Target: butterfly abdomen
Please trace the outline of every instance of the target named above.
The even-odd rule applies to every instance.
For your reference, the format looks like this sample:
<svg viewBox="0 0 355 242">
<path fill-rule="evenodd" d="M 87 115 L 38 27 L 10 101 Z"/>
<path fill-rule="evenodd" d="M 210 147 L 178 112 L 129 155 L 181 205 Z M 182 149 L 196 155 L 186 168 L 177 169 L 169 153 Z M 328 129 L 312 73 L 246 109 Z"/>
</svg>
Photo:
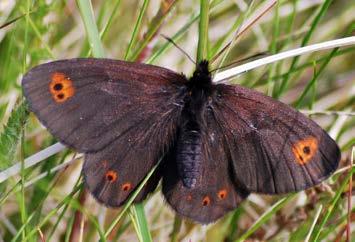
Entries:
<svg viewBox="0 0 355 242">
<path fill-rule="evenodd" d="M 194 187 L 197 181 L 197 178 L 200 172 L 201 168 L 201 136 L 199 128 L 195 125 L 191 125 L 191 122 L 181 129 L 177 144 L 176 160 L 177 162 L 178 172 L 182 180 L 185 187 L 190 188 Z"/>
</svg>

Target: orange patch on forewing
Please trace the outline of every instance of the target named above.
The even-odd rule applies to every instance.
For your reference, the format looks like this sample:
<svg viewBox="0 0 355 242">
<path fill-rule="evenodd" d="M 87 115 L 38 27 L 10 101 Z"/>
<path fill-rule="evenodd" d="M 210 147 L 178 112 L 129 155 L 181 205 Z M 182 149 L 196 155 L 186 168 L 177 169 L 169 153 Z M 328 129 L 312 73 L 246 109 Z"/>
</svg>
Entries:
<svg viewBox="0 0 355 242">
<path fill-rule="evenodd" d="M 205 196 L 203 199 L 202 204 L 203 206 L 207 206 L 210 205 L 211 201 L 209 196 Z"/>
<path fill-rule="evenodd" d="M 124 183 L 121 188 L 123 191 L 127 191 L 131 190 L 132 186 L 131 183 L 127 182 L 128 183 Z"/>
<path fill-rule="evenodd" d="M 190 194 L 186 196 L 186 200 L 189 201 L 193 200 L 192 199 L 192 194 L 191 196 Z"/>
<path fill-rule="evenodd" d="M 226 198 L 227 196 L 227 190 L 225 189 L 223 189 L 217 192 L 219 193 L 217 194 L 219 199 L 222 200 Z"/>
<path fill-rule="evenodd" d="M 105 176 L 107 181 L 111 183 L 116 181 L 118 177 L 117 172 L 113 171 L 114 170 L 110 170 L 106 172 Z"/>
<path fill-rule="evenodd" d="M 51 77 L 51 81 L 49 85 L 49 89 L 55 102 L 60 103 L 67 101 L 69 98 L 73 96 L 75 92 L 75 88 L 74 87 L 71 79 L 63 73 L 58 72 L 54 72 Z"/>
<path fill-rule="evenodd" d="M 311 136 L 304 139 L 300 140 L 294 144 L 293 143 L 292 150 L 297 162 L 302 165 L 303 165 L 309 162 L 314 156 L 318 149 L 318 140 L 314 137 Z"/>
</svg>

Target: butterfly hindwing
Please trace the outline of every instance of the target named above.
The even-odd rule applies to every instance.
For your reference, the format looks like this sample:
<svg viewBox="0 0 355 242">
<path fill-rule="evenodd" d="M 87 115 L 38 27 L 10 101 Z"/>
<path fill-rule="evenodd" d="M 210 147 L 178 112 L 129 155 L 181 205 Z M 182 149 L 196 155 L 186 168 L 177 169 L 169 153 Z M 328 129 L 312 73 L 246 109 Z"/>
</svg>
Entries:
<svg viewBox="0 0 355 242">
<path fill-rule="evenodd" d="M 81 152 L 95 152 L 105 147 L 119 137 L 133 128 L 140 123 L 149 120 L 159 120 L 159 115 L 167 115 L 179 108 L 176 104 L 180 101 L 179 96 L 186 80 L 183 76 L 164 68 L 137 63 L 133 63 L 115 60 L 87 58 L 89 59 L 74 59 L 57 61 L 40 65 L 30 70 L 23 78 L 24 93 L 31 109 L 54 136 L 63 143 Z"/>
<path fill-rule="evenodd" d="M 292 192 L 306 189 L 319 183 L 328 177 L 337 168 L 340 157 L 340 152 L 336 143 L 316 123 L 290 107 L 282 103 L 255 91 L 238 86 L 221 85 L 216 86 L 217 94 L 212 107 L 223 133 L 231 154 L 233 171 L 236 182 L 241 184 L 250 192 L 273 194 Z"/>
<path fill-rule="evenodd" d="M 135 190 L 147 174 L 164 154 L 164 150 L 169 146 L 169 142 L 175 134 L 175 124 L 179 116 L 177 112 L 176 115 L 171 115 L 167 117 L 162 117 L 158 122 L 155 120 L 148 120 L 139 124 L 132 130 L 126 133 L 102 150 L 96 153 L 86 154 L 83 172 L 86 186 L 96 199 L 106 205 L 113 207 L 120 207 Z M 161 172 L 158 168 L 142 189 L 135 201 L 140 201 L 145 198 L 148 193 L 153 191 L 161 178 Z"/>
<path fill-rule="evenodd" d="M 226 151 L 225 143 L 221 131 L 217 125 L 215 119 L 210 111 L 205 112 L 206 124 L 202 126 L 201 133 L 202 152 L 201 153 L 201 168 L 195 186 L 191 188 L 186 187 L 179 176 L 176 159 L 176 148 L 169 153 L 164 162 L 163 183 L 162 191 L 167 201 L 176 212 L 180 215 L 205 224 L 213 222 L 224 215 L 228 212 L 236 208 L 241 201 L 248 196 L 249 193 L 242 189 L 234 182 L 230 168 L 230 160 Z"/>
</svg>

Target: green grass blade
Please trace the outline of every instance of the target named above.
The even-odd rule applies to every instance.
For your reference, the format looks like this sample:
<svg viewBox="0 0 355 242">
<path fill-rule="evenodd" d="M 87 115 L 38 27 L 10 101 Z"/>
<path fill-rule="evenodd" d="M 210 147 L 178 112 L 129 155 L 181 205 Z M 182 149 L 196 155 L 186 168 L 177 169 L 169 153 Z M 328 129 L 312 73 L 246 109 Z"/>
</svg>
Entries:
<svg viewBox="0 0 355 242">
<path fill-rule="evenodd" d="M 126 203 L 123 207 L 120 213 L 111 224 L 105 233 L 105 236 L 108 236 L 112 231 L 117 224 L 121 219 L 127 210 L 133 202 L 135 198 L 139 193 L 149 179 L 160 164 L 162 159 L 161 158 L 158 162 L 150 171 L 146 176 L 139 186 L 136 189 L 133 193 L 129 198 Z"/>
<path fill-rule="evenodd" d="M 13 161 L 16 150 L 18 145 L 20 141 L 20 138 L 26 122 L 28 118 L 29 113 L 27 110 L 27 106 L 25 102 L 23 102 L 12 112 L 10 117 L 0 136 L 0 170 L 3 170 L 13 165 Z"/>
<path fill-rule="evenodd" d="M 318 13 L 312 23 L 310 29 L 306 34 L 302 41 L 301 46 L 302 47 L 306 45 L 309 41 L 312 35 L 315 31 L 320 21 L 327 11 L 328 8 L 332 2 L 332 0 L 325 0 Z M 279 89 L 277 94 L 276 97 L 280 97 L 287 87 L 290 76 L 288 73 L 283 79 L 281 83 L 280 89 Z M 289 72 L 291 72 L 297 64 L 300 57 L 296 56 L 292 61 L 291 65 L 289 69 Z"/>
<path fill-rule="evenodd" d="M 279 210 L 287 203 L 293 198 L 294 198 L 296 194 L 293 194 L 281 199 L 277 202 L 264 213 L 259 218 L 249 229 L 236 240 L 234 241 L 236 242 L 240 242 L 244 241 L 251 235 L 259 228 L 264 224 Z"/>
<path fill-rule="evenodd" d="M 323 229 L 330 218 L 333 214 L 334 210 L 339 202 L 341 201 L 341 196 L 345 188 L 349 181 L 352 177 L 355 172 L 355 167 L 353 167 L 349 173 L 347 175 L 339 188 L 338 188 L 336 193 L 329 206 L 327 206 L 325 215 L 323 217 L 319 225 L 314 230 L 311 236 L 311 241 L 319 241 L 319 238 Z"/>
<path fill-rule="evenodd" d="M 139 203 L 132 207 L 130 211 L 132 215 L 132 217 L 131 215 L 133 223 L 135 226 L 136 232 L 141 242 L 152 242 L 152 237 L 150 233 L 149 229 L 144 210 L 144 207 L 142 203 Z"/>
<path fill-rule="evenodd" d="M 279 9 L 280 5 L 279 1 L 278 1 L 275 8 L 275 12 L 273 24 L 273 34 L 272 39 L 269 50 L 270 50 L 270 54 L 276 54 L 277 52 L 277 39 L 280 33 L 280 26 Z M 276 64 L 274 63 L 269 66 L 269 71 L 268 76 L 269 76 L 267 81 L 268 85 L 268 90 L 267 92 L 269 96 L 271 96 L 273 92 L 274 83 L 272 81 L 272 77 L 276 71 L 276 66 L 278 63 Z"/>
<path fill-rule="evenodd" d="M 208 56 L 208 45 L 209 41 L 208 34 L 209 12 L 209 1 L 207 0 L 200 0 L 200 10 L 199 31 L 199 35 L 197 53 L 197 62 L 201 61 L 202 60 L 206 60 Z"/>
<path fill-rule="evenodd" d="M 132 60 L 131 53 L 132 49 L 134 46 L 137 40 L 138 33 L 140 29 L 142 24 L 142 20 L 146 10 L 149 3 L 149 0 L 144 0 L 142 7 L 140 8 L 140 12 L 134 28 L 129 44 L 124 57 L 125 60 Z"/>
<path fill-rule="evenodd" d="M 101 41 L 97 26 L 95 20 L 93 13 L 92 5 L 90 0 L 76 0 L 77 4 L 79 8 L 82 18 L 87 34 L 90 45 L 93 52 L 93 56 L 98 58 L 102 58 L 105 57 L 104 50 Z"/>
<path fill-rule="evenodd" d="M 158 31 L 161 27 L 169 13 L 173 8 L 173 7 L 178 1 L 179 0 L 174 0 L 176 1 L 168 2 L 162 1 L 159 9 L 157 14 L 155 16 L 150 23 L 147 31 L 144 35 L 143 37 L 144 39 L 140 42 L 138 46 L 131 56 L 130 60 L 137 60 L 142 51 L 146 48 L 149 43 L 158 32 Z"/>
</svg>

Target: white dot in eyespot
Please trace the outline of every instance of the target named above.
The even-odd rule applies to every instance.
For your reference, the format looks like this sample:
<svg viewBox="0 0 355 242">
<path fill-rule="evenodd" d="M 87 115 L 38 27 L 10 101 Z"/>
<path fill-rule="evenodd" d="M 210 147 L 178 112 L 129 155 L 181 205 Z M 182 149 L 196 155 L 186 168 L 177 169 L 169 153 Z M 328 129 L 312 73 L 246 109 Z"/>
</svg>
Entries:
<svg viewBox="0 0 355 242">
<path fill-rule="evenodd" d="M 210 137 L 211 142 L 214 142 L 215 140 L 215 133 L 214 132 L 209 135 Z"/>
<path fill-rule="evenodd" d="M 253 130 L 257 130 L 257 129 L 253 124 L 249 124 L 249 127 L 253 129 Z"/>
</svg>

